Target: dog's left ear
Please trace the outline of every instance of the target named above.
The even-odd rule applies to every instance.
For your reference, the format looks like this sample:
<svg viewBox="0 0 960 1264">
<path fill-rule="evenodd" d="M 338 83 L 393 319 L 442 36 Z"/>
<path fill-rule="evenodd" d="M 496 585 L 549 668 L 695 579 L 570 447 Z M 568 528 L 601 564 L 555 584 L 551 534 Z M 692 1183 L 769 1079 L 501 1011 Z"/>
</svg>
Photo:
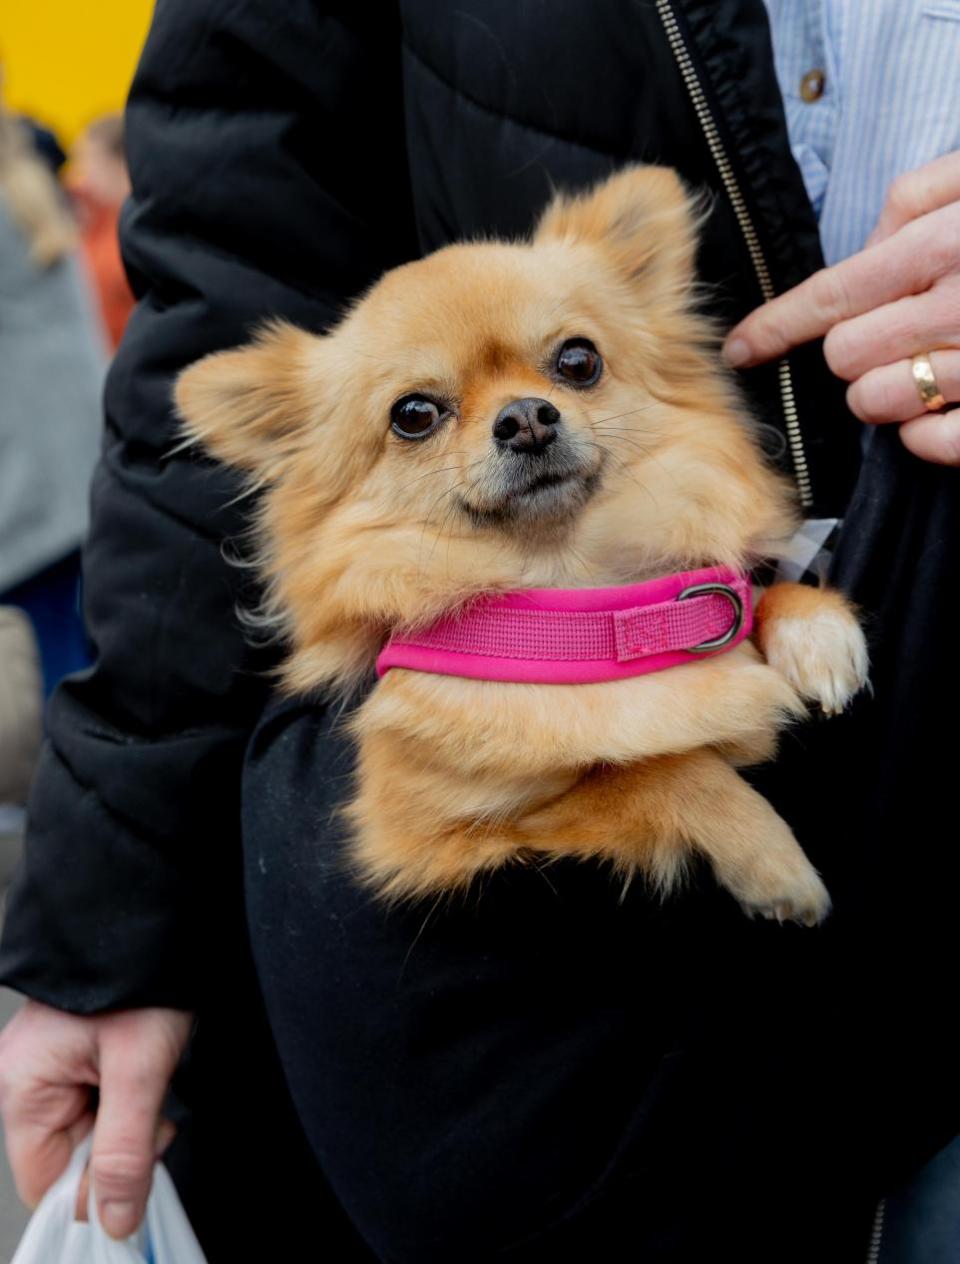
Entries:
<svg viewBox="0 0 960 1264">
<path fill-rule="evenodd" d="M 603 252 L 626 278 L 635 283 L 649 282 L 652 295 L 686 298 L 693 278 L 699 214 L 695 200 L 672 169 L 650 165 L 634 165 L 623 169 L 592 189 L 578 195 L 558 195 L 548 206 L 535 229 L 534 244 L 557 240 L 573 244 L 590 244 Z"/>
<path fill-rule="evenodd" d="M 175 383 L 174 398 L 186 434 L 201 443 L 213 456 L 269 482 L 280 474 L 288 460 L 298 452 L 313 421 L 322 339 L 280 321 L 264 328 L 249 346 L 211 354 L 183 371 Z"/>
</svg>

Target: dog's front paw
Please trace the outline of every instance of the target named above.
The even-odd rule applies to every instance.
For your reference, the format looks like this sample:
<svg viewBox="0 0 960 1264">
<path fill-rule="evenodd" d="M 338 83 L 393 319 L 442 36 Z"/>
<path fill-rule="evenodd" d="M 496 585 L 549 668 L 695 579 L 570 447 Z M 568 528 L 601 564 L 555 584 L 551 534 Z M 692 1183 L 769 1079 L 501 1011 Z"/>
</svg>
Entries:
<svg viewBox="0 0 960 1264">
<path fill-rule="evenodd" d="M 810 927 L 820 924 L 830 912 L 831 902 L 828 891 L 811 865 L 804 872 L 767 884 L 765 890 L 759 888 L 748 897 L 740 900 L 743 910 L 751 917 L 759 913 L 762 917 L 782 923 L 790 921 Z"/>
<path fill-rule="evenodd" d="M 791 921 L 807 926 L 819 925 L 827 916 L 831 908 L 830 896 L 819 875 L 784 824 L 779 841 L 772 832 L 766 848 L 754 855 L 752 862 L 741 867 L 732 880 L 726 883 L 747 915 L 753 917 L 759 914 L 764 918 L 781 922 Z"/>
<path fill-rule="evenodd" d="M 764 649 L 768 663 L 784 676 L 803 698 L 817 703 L 826 714 L 836 714 L 842 711 L 855 694 L 866 685 L 868 678 L 868 652 L 864 634 L 853 613 L 845 609 L 830 609 L 803 616 L 779 617 L 767 627 Z"/>
<path fill-rule="evenodd" d="M 780 922 L 791 921 L 811 927 L 821 923 L 831 910 L 831 900 L 826 887 L 785 821 L 754 791 L 740 802 L 735 831 L 732 835 L 721 834 L 722 846 L 717 846 L 716 839 L 709 850 L 718 879 L 735 898 L 748 916 L 757 915 Z"/>
</svg>

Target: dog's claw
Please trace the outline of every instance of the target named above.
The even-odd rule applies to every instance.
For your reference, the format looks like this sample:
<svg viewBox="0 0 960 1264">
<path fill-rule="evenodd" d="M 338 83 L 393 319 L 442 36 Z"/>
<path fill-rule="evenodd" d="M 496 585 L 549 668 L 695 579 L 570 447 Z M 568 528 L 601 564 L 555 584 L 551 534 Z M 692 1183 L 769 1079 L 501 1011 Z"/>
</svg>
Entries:
<svg viewBox="0 0 960 1264">
<path fill-rule="evenodd" d="M 809 877 L 795 893 L 789 896 L 782 892 L 778 898 L 756 903 L 741 900 L 742 911 L 753 920 L 758 914 L 766 920 L 782 925 L 786 922 L 792 922 L 808 927 L 815 927 L 825 920 L 831 910 L 831 902 L 825 887 L 812 868 Z"/>
</svg>

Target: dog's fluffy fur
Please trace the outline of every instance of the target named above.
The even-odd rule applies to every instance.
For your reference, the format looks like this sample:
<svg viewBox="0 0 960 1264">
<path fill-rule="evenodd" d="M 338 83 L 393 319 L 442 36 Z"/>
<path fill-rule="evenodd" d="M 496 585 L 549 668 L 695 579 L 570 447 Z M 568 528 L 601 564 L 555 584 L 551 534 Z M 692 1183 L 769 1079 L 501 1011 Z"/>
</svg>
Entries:
<svg viewBox="0 0 960 1264">
<path fill-rule="evenodd" d="M 349 688 L 365 677 L 390 629 L 422 625 L 482 594 L 518 588 L 616 585 L 718 563 L 745 567 L 775 553 L 796 527 L 790 488 L 763 460 L 741 402 L 719 361 L 713 332 L 691 305 L 696 228 L 689 198 L 672 171 L 634 166 L 584 195 L 554 199 L 529 242 L 458 244 L 388 273 L 325 338 L 276 324 L 245 348 L 209 356 L 180 375 L 175 396 L 188 433 L 259 486 L 258 534 L 269 616 L 289 642 L 283 682 L 294 693 Z M 814 923 L 827 913 L 829 896 L 785 823 L 735 770 L 771 757 L 779 730 L 811 700 L 835 711 L 864 683 L 867 657 L 857 619 L 838 593 L 785 584 L 770 588 L 760 601 L 755 639 L 721 655 L 630 680 L 571 686 L 484 682 L 394 669 L 374 688 L 352 718 L 359 752 L 356 792 L 350 807 L 357 870 L 383 893 L 405 897 L 453 889 L 506 862 L 570 856 L 600 858 L 669 890 L 693 851 L 707 856 L 720 882 L 751 912 Z M 525 397 L 548 398 L 562 413 L 549 484 L 524 486 L 517 456 L 492 439 L 493 421 L 504 404 Z M 445 402 L 452 415 L 423 441 L 407 441 L 390 430 L 391 405 L 412 392 Z M 591 339 L 604 359 L 604 375 L 590 388 L 570 386 L 554 371 L 558 345 L 575 336 Z"/>
</svg>

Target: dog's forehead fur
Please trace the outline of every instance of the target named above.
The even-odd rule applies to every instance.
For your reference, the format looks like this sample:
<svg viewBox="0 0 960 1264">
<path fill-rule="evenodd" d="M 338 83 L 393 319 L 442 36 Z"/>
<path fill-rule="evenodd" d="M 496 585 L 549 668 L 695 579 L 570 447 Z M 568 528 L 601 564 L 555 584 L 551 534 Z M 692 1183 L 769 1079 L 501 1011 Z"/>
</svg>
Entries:
<svg viewBox="0 0 960 1264">
<path fill-rule="evenodd" d="M 599 317 L 605 281 L 602 264 L 589 250 L 555 243 L 531 244 L 477 243 L 451 246 L 388 273 L 355 308 L 340 332 L 357 346 L 375 341 L 380 353 L 447 354 L 454 369 L 486 367 L 495 372 L 518 356 L 525 357 L 552 337 L 567 333 L 588 333 Z"/>
</svg>

